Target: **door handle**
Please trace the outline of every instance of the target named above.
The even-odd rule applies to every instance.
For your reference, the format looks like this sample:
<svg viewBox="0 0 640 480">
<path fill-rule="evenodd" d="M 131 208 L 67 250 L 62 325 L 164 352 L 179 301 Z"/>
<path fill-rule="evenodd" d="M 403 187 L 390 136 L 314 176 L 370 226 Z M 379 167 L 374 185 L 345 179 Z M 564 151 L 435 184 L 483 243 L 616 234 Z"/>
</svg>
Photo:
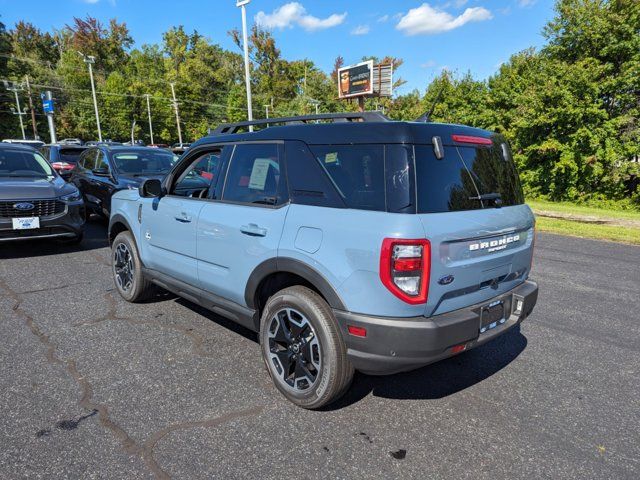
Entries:
<svg viewBox="0 0 640 480">
<path fill-rule="evenodd" d="M 249 223 L 251 224 L 241 226 L 240 231 L 244 234 L 251 236 L 256 236 L 263 237 L 267 235 L 267 229 L 260 227 L 253 223 Z"/>
<path fill-rule="evenodd" d="M 192 219 L 184 212 L 183 212 L 178 216 L 174 217 L 176 221 L 178 221 L 182 223 L 190 223 Z"/>
</svg>

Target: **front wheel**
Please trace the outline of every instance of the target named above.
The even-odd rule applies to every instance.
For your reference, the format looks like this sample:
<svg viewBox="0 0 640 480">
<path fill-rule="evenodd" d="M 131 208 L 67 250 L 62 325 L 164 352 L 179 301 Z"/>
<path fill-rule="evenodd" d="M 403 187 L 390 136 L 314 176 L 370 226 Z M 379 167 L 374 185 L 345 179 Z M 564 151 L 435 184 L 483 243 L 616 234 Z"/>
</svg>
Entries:
<svg viewBox="0 0 640 480">
<path fill-rule="evenodd" d="M 144 277 L 142 271 L 142 264 L 140 260 L 136 245 L 132 235 L 129 231 L 123 231 L 117 235 L 112 244 L 112 271 L 116 287 L 120 295 L 129 302 L 138 302 L 148 298 L 155 292 L 155 286 Z"/>
<path fill-rule="evenodd" d="M 309 409 L 319 408 L 336 400 L 344 393 L 352 381 L 354 370 L 346 355 L 346 348 L 331 308 L 316 292 L 300 285 L 284 289 L 269 299 L 261 317 L 260 341 L 263 358 L 276 387 L 285 397 L 298 406 Z"/>
</svg>

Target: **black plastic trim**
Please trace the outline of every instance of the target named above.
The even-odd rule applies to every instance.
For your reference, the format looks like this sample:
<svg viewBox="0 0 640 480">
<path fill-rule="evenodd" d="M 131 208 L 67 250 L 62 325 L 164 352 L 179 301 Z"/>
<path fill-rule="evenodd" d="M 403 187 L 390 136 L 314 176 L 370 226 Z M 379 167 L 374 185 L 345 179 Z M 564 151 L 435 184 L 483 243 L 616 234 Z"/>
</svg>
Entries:
<svg viewBox="0 0 640 480">
<path fill-rule="evenodd" d="M 257 309 L 256 296 L 257 290 L 260 284 L 268 275 L 279 272 L 292 273 L 297 275 L 303 278 L 315 287 L 326 300 L 332 308 L 339 310 L 345 310 L 346 308 L 339 295 L 323 275 L 311 267 L 299 260 L 287 257 L 280 257 L 264 261 L 255 268 L 249 278 L 245 290 L 245 301 L 250 309 Z"/>
<path fill-rule="evenodd" d="M 235 322 L 255 332 L 259 331 L 259 319 L 256 310 L 242 306 L 234 302 L 176 279 L 159 271 L 143 267 L 143 276 L 155 284 L 169 291 Z"/>
<path fill-rule="evenodd" d="M 133 229 L 131 228 L 130 224 L 126 218 L 122 215 L 120 214 L 116 214 L 112 216 L 111 217 L 109 223 L 107 235 L 107 237 L 109 240 L 109 245 L 111 245 L 111 231 L 113 226 L 117 223 L 123 223 L 127 228 L 127 229 L 133 233 Z"/>
</svg>

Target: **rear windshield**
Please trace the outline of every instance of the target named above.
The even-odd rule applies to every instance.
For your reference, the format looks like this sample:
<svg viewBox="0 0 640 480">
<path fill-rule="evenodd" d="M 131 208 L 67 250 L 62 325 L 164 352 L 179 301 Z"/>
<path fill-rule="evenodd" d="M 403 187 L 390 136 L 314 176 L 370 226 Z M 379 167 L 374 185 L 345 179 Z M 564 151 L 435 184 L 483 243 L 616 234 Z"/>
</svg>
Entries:
<svg viewBox="0 0 640 480">
<path fill-rule="evenodd" d="M 348 208 L 404 213 L 437 213 L 516 205 L 525 203 L 516 170 L 506 144 L 497 136 L 496 146 L 446 146 L 443 159 L 437 159 L 432 145 L 391 144 L 387 145 L 309 145 L 310 149 Z"/>
<path fill-rule="evenodd" d="M 445 147 L 444 158 L 436 159 L 432 145 L 415 145 L 415 153 L 418 213 L 435 213 L 490 208 L 497 206 L 510 206 L 525 203 L 517 172 L 505 143 L 498 146 L 487 147 L 479 146 L 453 146 Z"/>
<path fill-rule="evenodd" d="M 79 160 L 80 154 L 86 149 L 71 148 L 73 149 L 60 149 L 59 154 L 60 160 L 68 163 L 77 164 Z"/>
</svg>

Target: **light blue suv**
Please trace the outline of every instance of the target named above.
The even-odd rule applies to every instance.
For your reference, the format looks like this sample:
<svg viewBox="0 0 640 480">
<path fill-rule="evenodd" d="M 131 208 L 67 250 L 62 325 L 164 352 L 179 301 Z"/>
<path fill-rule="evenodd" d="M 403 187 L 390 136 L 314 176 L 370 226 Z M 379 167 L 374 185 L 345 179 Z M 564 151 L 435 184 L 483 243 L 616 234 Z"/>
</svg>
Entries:
<svg viewBox="0 0 640 480">
<path fill-rule="evenodd" d="M 336 400 L 348 389 L 355 369 L 370 374 L 389 374 L 420 367 L 485 343 L 521 323 L 531 312 L 537 300 L 537 285 L 529 279 L 534 243 L 534 218 L 524 199 L 508 145 L 501 135 L 470 127 L 422 122 L 394 122 L 375 112 L 350 114 L 330 114 L 223 125 L 210 135 L 193 144 L 164 180 L 146 179 L 138 190 L 119 191 L 113 198 L 109 230 L 114 278 L 119 293 L 131 303 L 150 297 L 157 285 L 258 332 L 263 358 L 277 388 L 292 402 L 306 408 L 317 408 Z M 248 126 L 267 128 L 245 133 Z"/>
</svg>

